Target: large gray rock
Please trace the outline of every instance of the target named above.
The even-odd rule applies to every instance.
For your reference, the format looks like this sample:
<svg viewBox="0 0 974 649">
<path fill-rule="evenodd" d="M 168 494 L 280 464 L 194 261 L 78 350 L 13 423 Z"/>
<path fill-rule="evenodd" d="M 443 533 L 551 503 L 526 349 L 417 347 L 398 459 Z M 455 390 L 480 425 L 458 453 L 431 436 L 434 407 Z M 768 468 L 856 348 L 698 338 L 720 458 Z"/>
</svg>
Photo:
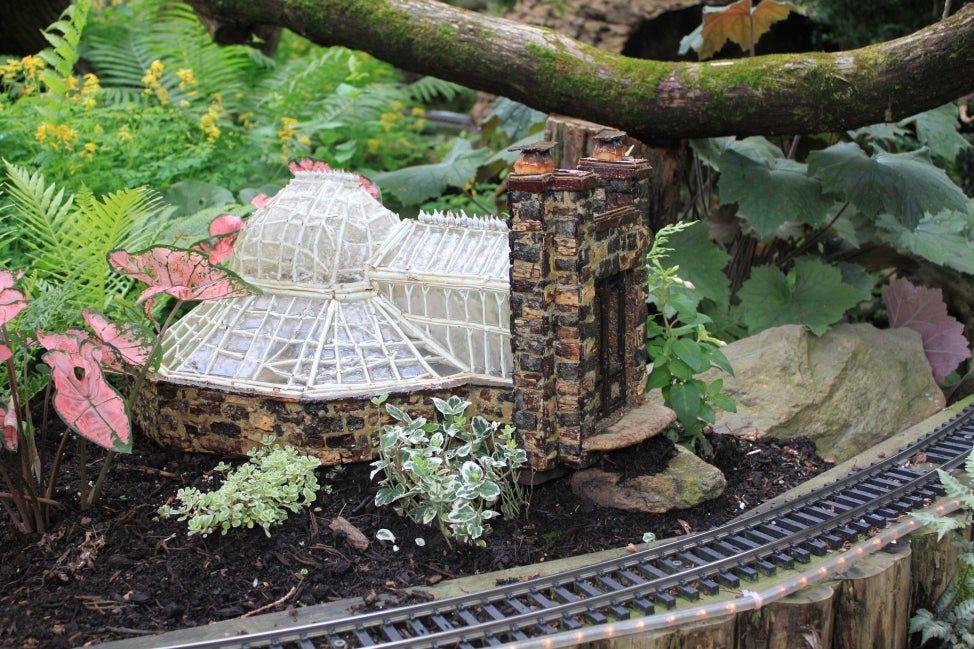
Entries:
<svg viewBox="0 0 974 649">
<path fill-rule="evenodd" d="M 676 509 L 685 509 L 720 496 L 726 486 L 726 480 L 720 470 L 700 459 L 691 452 L 678 445 L 676 455 L 670 461 L 665 470 L 657 474 L 636 476 L 620 484 L 621 475 L 594 468 L 581 470 L 572 475 L 571 488 L 576 494 L 601 506 L 631 511 L 661 513 Z"/>
<path fill-rule="evenodd" d="M 945 404 L 943 393 L 934 380 L 918 334 L 908 328 L 878 329 L 868 324 L 843 324 L 832 327 L 824 336 L 816 337 L 800 325 L 780 326 L 730 344 L 722 349 L 735 371 L 734 378 L 715 370 L 703 376 L 708 382 L 723 374 L 725 392 L 735 400 L 738 413 L 718 413 L 715 430 L 722 433 L 741 434 L 756 432 L 764 436 L 783 438 L 804 435 L 814 440 L 819 455 L 841 462 L 939 411 Z"/>
</svg>

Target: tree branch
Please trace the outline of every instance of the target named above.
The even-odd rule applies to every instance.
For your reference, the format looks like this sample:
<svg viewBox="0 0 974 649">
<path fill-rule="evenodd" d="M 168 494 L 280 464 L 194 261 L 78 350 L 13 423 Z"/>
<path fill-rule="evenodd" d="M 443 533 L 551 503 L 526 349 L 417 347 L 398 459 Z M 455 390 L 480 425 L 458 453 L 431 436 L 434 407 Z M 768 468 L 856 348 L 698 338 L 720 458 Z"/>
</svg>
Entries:
<svg viewBox="0 0 974 649">
<path fill-rule="evenodd" d="M 943 104 L 974 91 L 974 5 L 968 5 L 953 16 L 906 37 L 852 51 L 768 56 L 712 62 L 665 62 L 634 59 L 598 50 L 554 31 L 460 9 L 434 0 L 189 0 L 200 14 L 234 34 L 248 33 L 265 24 L 283 26 L 324 46 L 340 45 L 367 52 L 404 69 L 433 76 L 513 99 L 539 110 L 580 118 L 618 128 L 641 140 L 761 134 L 797 134 L 844 130 L 884 121 L 894 121 Z"/>
</svg>

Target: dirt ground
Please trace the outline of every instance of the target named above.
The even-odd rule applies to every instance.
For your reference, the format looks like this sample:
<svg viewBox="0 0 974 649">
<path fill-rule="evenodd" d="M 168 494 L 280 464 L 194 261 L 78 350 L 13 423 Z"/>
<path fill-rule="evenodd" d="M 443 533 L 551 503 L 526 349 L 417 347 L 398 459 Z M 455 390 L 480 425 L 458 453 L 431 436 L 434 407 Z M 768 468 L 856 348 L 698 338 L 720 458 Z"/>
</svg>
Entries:
<svg viewBox="0 0 974 649">
<path fill-rule="evenodd" d="M 388 508 L 376 508 L 373 501 L 377 485 L 369 480 L 369 464 L 349 465 L 338 479 L 328 480 L 322 468 L 318 482 L 332 485 L 332 494 L 320 493 L 314 507 L 292 516 L 268 538 L 260 528 L 231 530 L 227 535 L 187 536 L 185 522 L 157 517 L 157 508 L 173 498 L 180 487 L 216 488 L 212 468 L 220 459 L 207 455 L 176 453 L 139 441 L 133 454 L 118 457 L 102 498 L 93 509 L 79 513 L 68 492 L 58 496 L 67 505 L 45 535 L 20 535 L 0 510 L 0 613 L 0 647 L 56 649 L 97 643 L 346 598 L 361 598 L 366 604 L 379 596 L 397 598 L 409 586 L 424 586 L 447 579 L 640 543 L 646 531 L 663 538 L 712 528 L 830 468 L 807 439 L 750 441 L 729 437 L 713 438 L 717 464 L 729 482 L 722 496 L 698 507 L 658 515 L 638 514 L 599 508 L 572 495 L 567 476 L 532 487 L 527 515 L 512 521 L 495 519 L 485 548 L 449 547 L 435 530 L 414 525 Z M 661 436 L 624 451 L 605 455 L 605 469 L 652 474 L 672 451 L 671 443 Z M 343 534 L 328 527 L 340 515 L 372 541 L 366 550 L 353 550 Z M 374 538 L 381 527 L 396 533 L 398 549 Z M 64 491 L 76 488 L 76 480 L 61 480 Z"/>
</svg>

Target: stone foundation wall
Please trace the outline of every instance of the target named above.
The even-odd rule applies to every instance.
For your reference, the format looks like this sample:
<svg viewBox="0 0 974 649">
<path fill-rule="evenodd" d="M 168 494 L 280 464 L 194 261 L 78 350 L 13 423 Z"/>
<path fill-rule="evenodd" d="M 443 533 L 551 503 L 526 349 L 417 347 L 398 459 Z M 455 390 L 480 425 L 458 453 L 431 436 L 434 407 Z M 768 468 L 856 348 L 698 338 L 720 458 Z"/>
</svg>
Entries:
<svg viewBox="0 0 974 649">
<path fill-rule="evenodd" d="M 375 406 L 368 397 L 316 402 L 303 402 L 270 398 L 266 396 L 236 394 L 214 389 L 160 382 L 147 382 L 138 404 L 133 410 L 134 419 L 147 437 L 164 446 L 192 452 L 205 452 L 225 456 L 243 456 L 265 436 L 271 436 L 319 458 L 324 465 L 370 461 L 375 457 L 381 425 L 393 422 L 382 407 Z M 413 416 L 436 420 L 432 397 L 447 399 L 454 394 L 472 403 L 467 416 L 480 415 L 492 421 L 511 422 L 513 407 L 511 387 L 464 385 L 414 393 L 390 395 L 388 400 Z"/>
</svg>

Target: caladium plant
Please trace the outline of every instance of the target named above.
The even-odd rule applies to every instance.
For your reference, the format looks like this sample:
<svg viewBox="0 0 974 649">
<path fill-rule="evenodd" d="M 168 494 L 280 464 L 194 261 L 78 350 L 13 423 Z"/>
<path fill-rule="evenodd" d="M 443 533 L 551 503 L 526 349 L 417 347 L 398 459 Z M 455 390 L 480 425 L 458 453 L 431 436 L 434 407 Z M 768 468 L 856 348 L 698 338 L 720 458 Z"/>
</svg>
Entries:
<svg viewBox="0 0 974 649">
<path fill-rule="evenodd" d="M 67 435 L 63 436 L 46 483 L 26 394 L 15 361 L 15 352 L 29 359 L 39 347 L 43 351 L 42 360 L 50 367 L 54 409 L 72 432 L 80 436 L 82 459 L 87 454 L 87 441 L 109 450 L 94 486 L 89 490 L 82 460 L 81 499 L 82 508 L 95 502 L 115 452 L 130 452 L 133 443 L 129 412 L 156 354 L 164 332 L 185 301 L 219 299 L 248 294 L 256 290 L 230 271 L 217 265 L 229 255 L 232 237 L 243 224 L 221 216 L 211 227 L 212 239 L 189 250 L 159 246 L 135 253 L 117 249 L 107 256 L 112 270 L 148 284 L 135 303 L 151 302 L 160 294 L 174 297 L 167 319 L 155 331 L 134 323 L 115 324 L 98 312 L 87 308 L 82 314 L 88 329 L 70 329 L 54 333 L 36 332 L 32 337 L 16 336 L 23 349 L 13 350 L 7 326 L 29 305 L 26 295 L 15 286 L 21 273 L 0 270 L 0 364 L 6 365 L 11 397 L 5 409 L 0 406 L 3 434 L 0 438 L 0 477 L 8 488 L 7 498 L 0 497 L 0 503 L 22 531 L 43 531 L 47 520 L 47 506 L 53 503 L 54 482 Z M 126 396 L 120 394 L 107 376 L 121 372 L 132 376 Z"/>
</svg>

